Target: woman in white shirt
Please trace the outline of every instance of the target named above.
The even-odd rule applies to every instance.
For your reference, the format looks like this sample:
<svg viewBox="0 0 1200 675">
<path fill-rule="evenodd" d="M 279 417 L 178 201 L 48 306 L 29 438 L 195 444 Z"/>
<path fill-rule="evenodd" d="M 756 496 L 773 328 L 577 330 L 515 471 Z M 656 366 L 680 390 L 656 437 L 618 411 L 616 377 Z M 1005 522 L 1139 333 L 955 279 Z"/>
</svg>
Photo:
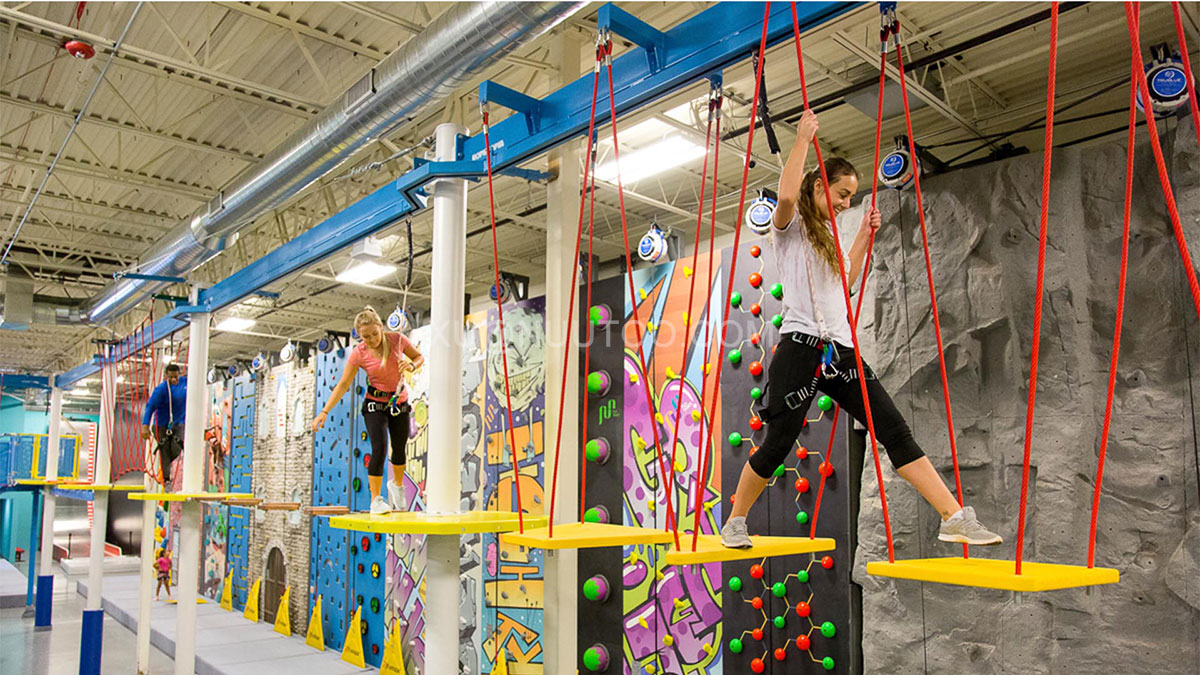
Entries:
<svg viewBox="0 0 1200 675">
<path fill-rule="evenodd" d="M 798 124 L 796 140 L 780 179 L 772 236 L 779 276 L 785 290 L 780 342 L 769 367 L 768 404 L 764 419 L 768 425 L 767 438 L 743 468 L 730 514 L 721 534 L 725 547 L 751 548 L 745 518 L 775 470 L 791 451 L 805 423 L 808 409 L 817 392 L 824 392 L 859 421 L 865 423 L 865 407 L 863 403 L 828 206 L 818 167 L 805 173 L 804 164 L 818 126 L 815 113 L 806 110 Z M 895 468 L 942 515 L 939 540 L 984 546 L 1003 541 L 977 521 L 972 507 L 960 505 L 914 439 L 905 420 L 864 359 L 868 395 L 877 437 Z M 834 215 L 850 207 L 850 200 L 858 188 L 859 174 L 848 161 L 833 156 L 825 161 Z M 852 288 L 861 274 L 870 236 L 882 224 L 878 210 L 872 209 L 867 212 L 844 261 Z"/>
</svg>

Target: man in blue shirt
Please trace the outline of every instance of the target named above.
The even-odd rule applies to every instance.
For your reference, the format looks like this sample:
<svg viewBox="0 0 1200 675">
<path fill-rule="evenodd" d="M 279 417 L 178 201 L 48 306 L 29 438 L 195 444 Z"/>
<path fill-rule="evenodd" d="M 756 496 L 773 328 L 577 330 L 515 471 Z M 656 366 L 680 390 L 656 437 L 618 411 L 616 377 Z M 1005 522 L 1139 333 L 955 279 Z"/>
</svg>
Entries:
<svg viewBox="0 0 1200 675">
<path fill-rule="evenodd" d="M 162 483 L 167 486 L 171 485 L 171 463 L 182 453 L 186 405 L 187 378 L 180 375 L 180 367 L 173 363 L 165 367 L 165 380 L 154 389 L 149 399 L 142 418 L 142 438 L 147 441 L 152 437 L 151 420 L 154 419 L 154 436 L 158 443 L 162 473 Z"/>
</svg>

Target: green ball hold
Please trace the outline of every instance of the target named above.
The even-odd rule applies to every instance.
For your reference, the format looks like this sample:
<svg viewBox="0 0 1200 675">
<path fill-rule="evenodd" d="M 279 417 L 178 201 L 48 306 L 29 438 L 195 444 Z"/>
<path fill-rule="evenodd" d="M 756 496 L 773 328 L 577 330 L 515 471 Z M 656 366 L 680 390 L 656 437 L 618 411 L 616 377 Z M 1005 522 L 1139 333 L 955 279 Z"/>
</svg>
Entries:
<svg viewBox="0 0 1200 675">
<path fill-rule="evenodd" d="M 600 584 L 594 579 L 588 579 L 583 586 L 583 592 L 586 598 L 591 601 L 597 601 L 600 597 L 600 590 L 601 592 Z"/>
<path fill-rule="evenodd" d="M 597 440 L 591 440 L 586 443 L 585 448 L 586 457 L 588 461 L 596 461 L 599 457 L 600 445 Z"/>
<path fill-rule="evenodd" d="M 823 636 L 827 638 L 831 638 L 835 636 L 836 632 L 836 628 L 832 622 L 826 621 L 821 626 L 821 632 Z"/>
<path fill-rule="evenodd" d="M 735 365 L 740 362 L 742 357 L 740 351 L 740 350 L 735 349 L 730 351 L 728 355 L 728 359 L 730 363 Z"/>
<path fill-rule="evenodd" d="M 598 306 L 592 306 L 589 311 L 589 316 L 590 322 L 594 325 L 600 325 L 603 319 L 601 308 Z"/>
<path fill-rule="evenodd" d="M 588 392 L 594 395 L 599 394 L 604 390 L 604 377 L 598 372 L 588 373 L 587 380 L 587 386 Z"/>
<path fill-rule="evenodd" d="M 797 522 L 802 525 L 807 523 L 809 519 L 807 512 L 802 510 L 803 511 L 799 511 L 796 517 Z"/>
<path fill-rule="evenodd" d="M 774 314 L 771 320 L 772 325 L 776 328 L 780 328 L 782 326 L 783 320 L 782 316 L 778 314 Z"/>
<path fill-rule="evenodd" d="M 825 670 L 833 670 L 835 666 L 834 659 L 831 657 L 824 657 L 822 660 L 822 665 Z"/>
<path fill-rule="evenodd" d="M 773 622 L 774 626 L 779 629 L 784 629 L 786 625 L 786 620 L 784 616 L 781 615 L 774 617 Z"/>
<path fill-rule="evenodd" d="M 600 512 L 595 508 L 589 508 L 585 513 L 584 518 L 585 522 L 594 523 L 598 523 L 601 521 Z"/>
<path fill-rule="evenodd" d="M 735 639 L 730 640 L 729 645 L 730 651 L 736 654 L 740 654 L 743 650 L 743 644 L 741 640 L 737 638 L 733 638 Z"/>
<path fill-rule="evenodd" d="M 736 292 L 731 295 L 730 301 L 731 306 L 736 308 L 739 307 L 742 301 L 742 297 L 740 293 Z"/>
<path fill-rule="evenodd" d="M 740 433 L 735 431 L 729 434 L 728 440 L 731 445 L 735 447 L 739 447 L 743 441 L 743 437 Z"/>
<path fill-rule="evenodd" d="M 830 397 L 826 395 L 822 395 L 817 401 L 817 405 L 819 409 L 826 412 L 832 409 L 833 405 L 833 401 Z"/>
<path fill-rule="evenodd" d="M 780 464 L 774 471 L 773 475 L 776 477 L 782 477 L 786 470 L 783 464 Z"/>
<path fill-rule="evenodd" d="M 758 387 L 751 388 L 750 394 L 751 398 L 756 401 L 761 399 L 764 393 L 762 389 Z"/>
<path fill-rule="evenodd" d="M 601 654 L 594 648 L 589 648 L 584 652 L 583 660 L 585 667 L 590 671 L 594 672 L 599 670 L 601 666 Z"/>
<path fill-rule="evenodd" d="M 735 576 L 729 579 L 728 585 L 730 589 L 735 592 L 741 591 L 743 584 L 740 578 Z"/>
<path fill-rule="evenodd" d="M 783 598 L 786 594 L 786 585 L 782 582 L 776 582 L 772 588 L 772 592 L 775 596 L 779 598 Z"/>
<path fill-rule="evenodd" d="M 783 294 L 783 287 L 781 283 L 776 283 L 770 288 L 770 293 L 774 298 L 778 299 L 782 298 Z"/>
<path fill-rule="evenodd" d="M 809 574 L 807 570 L 802 570 L 797 573 L 798 580 L 802 583 L 807 583 L 809 580 Z"/>
</svg>

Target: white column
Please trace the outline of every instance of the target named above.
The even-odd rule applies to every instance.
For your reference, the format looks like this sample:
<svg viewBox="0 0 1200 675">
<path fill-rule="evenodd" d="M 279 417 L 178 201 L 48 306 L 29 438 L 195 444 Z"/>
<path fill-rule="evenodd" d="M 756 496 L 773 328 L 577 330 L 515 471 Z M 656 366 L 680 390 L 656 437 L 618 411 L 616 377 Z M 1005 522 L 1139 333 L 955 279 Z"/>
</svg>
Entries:
<svg viewBox="0 0 1200 675">
<path fill-rule="evenodd" d="M 110 491 L 94 491 L 93 504 L 93 517 L 90 541 L 87 610 L 98 610 L 102 608 L 102 595 L 104 548 Z M 111 485 L 109 416 L 113 413 L 114 407 L 113 384 L 107 376 L 108 366 L 102 365 L 100 411 L 94 446 L 94 465 L 93 485 Z"/>
<path fill-rule="evenodd" d="M 154 533 L 156 504 L 145 500 L 142 504 L 142 528 L 140 548 L 140 578 L 136 646 L 138 675 L 149 675 L 151 654 L 151 630 L 150 621 L 153 591 L 156 587 L 156 572 L 154 568 L 155 538 Z M 145 492 L 160 492 L 163 488 L 147 473 L 143 473 L 143 486 Z M 152 467 L 153 441 L 143 441 L 143 450 L 145 458 L 145 466 Z"/>
<path fill-rule="evenodd" d="M 444 179 L 432 183 L 433 234 L 431 321 L 432 339 L 427 357 L 430 363 L 444 365 L 430 382 L 428 465 L 426 484 L 428 511 L 432 513 L 456 513 L 460 507 L 462 341 L 464 320 L 466 206 L 466 180 Z M 455 536 L 427 536 L 426 608 L 425 625 L 426 644 L 437 646 L 426 650 L 426 673 L 458 673 L 459 632 L 459 538 Z M 444 161 L 455 160 L 456 136 L 466 130 L 446 122 L 436 128 L 435 158 Z"/>
<path fill-rule="evenodd" d="M 50 399 L 49 436 L 46 451 L 46 464 L 42 469 L 43 477 L 47 480 L 56 480 L 58 476 L 59 447 L 61 436 L 61 423 L 63 390 L 57 386 L 56 382 L 52 382 Z M 40 575 L 52 575 L 53 551 L 53 538 L 56 498 L 51 487 L 47 486 L 45 490 L 41 550 Z"/>
<path fill-rule="evenodd" d="M 182 493 L 195 493 L 203 490 L 203 475 L 205 452 L 203 445 L 203 424 L 206 417 L 207 392 L 203 382 L 207 366 L 210 315 L 206 313 L 191 314 L 190 322 L 187 400 L 184 439 Z M 175 671 L 177 675 L 192 675 L 194 671 L 197 586 L 198 582 L 202 507 L 198 500 L 183 501 L 179 537 L 177 628 L 175 658 Z"/>
<path fill-rule="evenodd" d="M 579 168 L 581 142 L 576 140 L 558 146 L 548 154 L 549 169 L 558 175 L 547 187 L 546 324 L 547 344 L 551 346 L 546 359 L 546 421 L 544 439 L 546 509 L 550 505 L 551 478 L 554 474 L 554 448 L 558 417 L 562 408 L 562 433 L 555 498 L 555 523 L 575 522 L 578 518 L 579 472 L 579 377 L 579 334 L 580 299 L 576 301 L 565 392 L 561 388 L 563 367 L 562 350 L 568 339 L 566 328 L 572 278 L 577 272 L 574 239 L 578 226 L 581 179 Z M 546 552 L 545 567 L 543 644 L 545 648 L 544 669 L 548 675 L 575 673 L 577 661 L 577 549 Z M 564 31 L 551 39 L 549 60 L 560 67 L 551 77 L 550 89 L 563 86 L 580 75 L 581 43 L 572 31 Z"/>
</svg>

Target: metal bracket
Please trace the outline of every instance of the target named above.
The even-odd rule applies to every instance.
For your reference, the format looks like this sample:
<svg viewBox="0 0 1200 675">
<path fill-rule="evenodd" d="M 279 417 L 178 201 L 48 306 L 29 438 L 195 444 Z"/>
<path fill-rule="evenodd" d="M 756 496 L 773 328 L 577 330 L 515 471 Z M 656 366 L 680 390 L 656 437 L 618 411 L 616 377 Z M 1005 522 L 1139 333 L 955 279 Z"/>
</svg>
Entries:
<svg viewBox="0 0 1200 675">
<path fill-rule="evenodd" d="M 556 177 L 553 173 L 536 170 L 517 167 L 510 167 L 499 171 L 500 174 L 519 178 L 527 181 L 545 184 Z"/>
<path fill-rule="evenodd" d="M 649 70 L 653 73 L 659 71 L 664 67 L 667 38 L 666 34 L 658 30 L 626 11 L 610 3 L 600 6 L 597 17 L 597 24 L 601 31 L 609 31 L 630 40 L 644 49 Z"/>
<path fill-rule="evenodd" d="M 128 272 L 119 272 L 113 273 L 113 278 L 117 280 L 127 279 L 168 282 L 171 283 L 186 283 L 186 279 L 182 277 L 163 275 L 147 274 Z"/>
<path fill-rule="evenodd" d="M 163 318 L 174 318 L 183 320 L 187 320 L 193 314 L 208 313 L 212 311 L 206 306 L 185 305 L 179 305 L 166 314 Z"/>
<path fill-rule="evenodd" d="M 540 131 L 543 108 L 542 101 L 490 80 L 486 80 L 479 85 L 478 98 L 480 106 L 486 106 L 491 102 L 522 114 L 525 118 L 528 133 L 532 135 Z"/>
</svg>

